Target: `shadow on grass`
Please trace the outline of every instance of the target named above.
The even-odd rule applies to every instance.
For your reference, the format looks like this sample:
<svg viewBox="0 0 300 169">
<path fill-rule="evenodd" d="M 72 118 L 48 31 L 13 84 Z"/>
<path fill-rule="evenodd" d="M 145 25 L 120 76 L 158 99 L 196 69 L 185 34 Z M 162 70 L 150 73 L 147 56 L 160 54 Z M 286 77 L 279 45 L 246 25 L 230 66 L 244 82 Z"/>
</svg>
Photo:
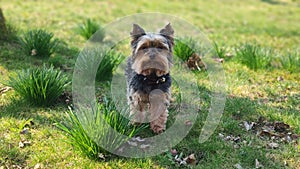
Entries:
<svg viewBox="0 0 300 169">
<path fill-rule="evenodd" d="M 273 5 L 286 5 L 286 3 L 285 2 L 281 2 L 277 0 L 260 0 L 263 2 Z"/>
<path fill-rule="evenodd" d="M 34 123 L 40 125 L 51 125 L 56 122 L 59 121 L 63 120 L 64 116 L 64 112 L 67 111 L 67 105 L 63 104 L 57 104 L 51 107 L 38 107 L 31 105 L 26 101 L 20 99 L 12 98 L 10 102 L 10 103 L 0 106 L 0 117 L 15 118 L 15 119 L 24 120 L 30 119 L 32 118 Z"/>
</svg>

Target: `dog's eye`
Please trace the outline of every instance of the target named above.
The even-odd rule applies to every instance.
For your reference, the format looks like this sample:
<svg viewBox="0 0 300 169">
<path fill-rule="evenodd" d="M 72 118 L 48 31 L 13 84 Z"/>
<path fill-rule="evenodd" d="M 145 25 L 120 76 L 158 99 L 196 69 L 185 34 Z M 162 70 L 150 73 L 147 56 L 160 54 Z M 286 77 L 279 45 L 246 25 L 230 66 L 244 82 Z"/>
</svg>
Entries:
<svg viewBox="0 0 300 169">
<path fill-rule="evenodd" d="M 145 50 L 149 47 L 145 46 L 142 46 L 138 49 L 141 50 Z"/>
<path fill-rule="evenodd" d="M 162 45 L 159 45 L 155 48 L 163 50 L 168 50 L 166 47 Z"/>
</svg>

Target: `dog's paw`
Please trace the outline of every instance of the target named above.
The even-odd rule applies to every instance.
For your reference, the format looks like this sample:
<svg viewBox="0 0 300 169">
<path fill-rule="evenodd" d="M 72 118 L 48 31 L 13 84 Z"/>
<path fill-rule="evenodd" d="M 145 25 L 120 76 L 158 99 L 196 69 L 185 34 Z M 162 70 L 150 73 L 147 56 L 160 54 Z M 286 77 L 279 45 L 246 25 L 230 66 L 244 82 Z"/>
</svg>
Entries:
<svg viewBox="0 0 300 169">
<path fill-rule="evenodd" d="M 159 125 L 152 123 L 150 123 L 150 126 L 153 132 L 157 134 L 158 134 L 162 133 L 165 129 L 165 125 Z"/>
</svg>

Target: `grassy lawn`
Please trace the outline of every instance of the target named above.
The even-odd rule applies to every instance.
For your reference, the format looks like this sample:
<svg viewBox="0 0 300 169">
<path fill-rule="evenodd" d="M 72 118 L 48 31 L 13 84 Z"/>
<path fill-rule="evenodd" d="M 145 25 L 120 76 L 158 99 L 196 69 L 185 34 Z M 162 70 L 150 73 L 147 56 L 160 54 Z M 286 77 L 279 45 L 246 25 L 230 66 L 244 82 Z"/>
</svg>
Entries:
<svg viewBox="0 0 300 169">
<path fill-rule="evenodd" d="M 2 0 L 0 5 L 8 23 L 16 28 L 18 37 L 28 30 L 41 28 L 53 33 L 61 42 L 56 51 L 50 58 L 55 67 L 59 69 L 71 79 L 73 68 L 80 50 L 84 48 L 86 40 L 76 32 L 78 25 L 89 18 L 104 25 L 124 16 L 145 12 L 159 12 L 177 16 L 200 28 L 204 33 L 224 51 L 224 61 L 223 66 L 226 76 L 227 85 L 225 110 L 216 130 L 209 140 L 201 144 L 198 141 L 200 132 L 209 110 L 211 98 L 211 86 L 207 73 L 203 71 L 195 73 L 198 83 L 201 100 L 200 104 L 201 108 L 196 121 L 188 135 L 179 144 L 170 146 L 184 157 L 194 154 L 197 162 L 196 164 L 179 165 L 169 151 L 150 158 L 135 158 L 113 157 L 102 160 L 92 160 L 82 154 L 68 143 L 68 135 L 57 128 L 55 124 L 65 120 L 65 113 L 71 103 L 64 103 L 65 99 L 55 106 L 45 107 L 39 107 L 30 105 L 26 102 L 12 89 L 6 86 L 7 80 L 19 70 L 35 67 L 42 67 L 44 63 L 51 62 L 46 59 L 40 59 L 24 55 L 18 43 L 7 41 L 0 41 L 0 168 L 87 168 L 238 168 L 290 168 L 300 168 L 300 147 L 299 143 L 300 127 L 300 70 L 298 60 L 300 63 L 300 2 L 296 0 L 229 0 L 193 1 L 151 2 L 146 0 L 134 1 L 113 0 L 109 2 L 101 1 L 70 1 L 66 0 L 56 1 L 32 1 Z M 275 58 L 269 65 L 260 69 L 252 69 L 239 60 L 237 48 L 246 43 L 258 45 L 263 54 L 268 49 L 273 50 L 269 55 Z M 293 59 L 294 68 L 278 65 L 280 58 L 285 58 L 290 54 Z M 28 145 L 20 148 L 19 142 L 29 141 Z M 28 128 L 29 134 L 19 134 L 24 128 Z M 147 128 L 143 134 L 151 136 L 151 131 Z M 129 44 L 119 50 L 129 49 Z M 99 89 L 96 94 L 101 95 L 103 90 Z M 66 90 L 71 94 L 71 85 Z M 247 129 L 253 121 L 254 126 Z"/>
</svg>

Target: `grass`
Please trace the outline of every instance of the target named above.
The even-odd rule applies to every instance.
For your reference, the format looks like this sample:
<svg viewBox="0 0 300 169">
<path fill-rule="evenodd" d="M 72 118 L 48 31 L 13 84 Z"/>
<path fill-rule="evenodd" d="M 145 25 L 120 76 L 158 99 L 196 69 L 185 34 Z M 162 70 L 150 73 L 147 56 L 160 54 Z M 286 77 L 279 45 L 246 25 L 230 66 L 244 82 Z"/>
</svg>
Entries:
<svg viewBox="0 0 300 169">
<path fill-rule="evenodd" d="M 19 38 L 19 42 L 24 53 L 29 56 L 34 56 L 42 58 L 47 58 L 51 56 L 55 51 L 59 43 L 58 39 L 53 39 L 54 36 L 53 33 L 48 33 L 47 31 L 40 29 L 36 29 L 38 30 L 31 30 L 27 32 L 22 36 L 24 37 Z"/>
<path fill-rule="evenodd" d="M 299 104 L 300 86 L 297 49 L 300 42 L 299 36 L 300 22 L 295 22 L 295 18 L 299 18 L 299 2 L 290 0 L 267 1 L 255 0 L 221 2 L 217 0 L 207 1 L 191 1 L 182 5 L 181 1 L 175 1 L 171 3 L 141 0 L 133 2 L 137 4 L 132 8 L 132 2 L 113 0 L 108 2 L 98 1 L 78 1 L 70 3 L 64 0 L 51 3 L 44 1 L 26 1 L 26 3 L 5 0 L 0 2 L 6 20 L 20 31 L 45 28 L 67 44 L 63 48 L 59 46 L 57 51 L 51 57 L 64 58 L 62 62 L 56 61 L 57 65 L 69 65 L 70 69 L 61 68 L 65 74 L 72 74 L 72 66 L 76 60 L 78 53 L 86 41 L 73 30 L 86 18 L 92 18 L 96 21 L 106 24 L 126 15 L 136 13 L 154 11 L 175 15 L 185 19 L 196 26 L 208 36 L 210 40 L 217 44 L 222 55 L 224 49 L 233 49 L 239 44 L 252 44 L 251 50 L 255 49 L 264 53 L 268 53 L 263 48 L 270 49 L 274 52 L 271 56 L 273 60 L 270 68 L 262 66 L 255 70 L 236 60 L 234 51 L 231 58 L 222 63 L 226 74 L 227 86 L 227 99 L 224 113 L 217 129 L 207 142 L 199 144 L 198 139 L 201 128 L 209 110 L 211 93 L 209 77 L 206 72 L 197 72 L 201 101 L 200 100 L 201 110 L 191 131 L 178 145 L 169 145 L 184 157 L 194 152 L 196 159 L 200 162 L 195 166 L 179 166 L 169 152 L 163 153 L 154 157 L 139 159 L 133 159 L 120 157 L 108 158 L 104 161 L 91 160 L 67 142 L 71 138 L 52 124 L 58 121 L 66 120 L 65 112 L 68 111 L 67 106 L 62 104 L 44 108 L 31 106 L 16 94 L 15 90 L 8 90 L 0 93 L 0 168 L 16 166 L 32 168 L 38 164 L 46 168 L 235 168 L 235 164 L 239 164 L 244 168 L 255 168 L 255 158 L 266 168 L 300 168 L 299 144 L 293 143 L 280 143 L 279 148 L 275 149 L 268 148 L 267 144 L 274 140 L 263 138 L 259 138 L 255 132 L 244 130 L 243 121 L 257 121 L 261 116 L 268 121 L 282 121 L 291 126 L 293 132 L 300 134 Z M 27 55 L 21 52 L 18 44 L 6 41 L 0 45 L 0 91 L 8 87 L 1 82 L 6 82 L 10 75 L 16 74 L 19 70 L 43 65 L 45 61 Z M 222 133 L 225 137 L 231 135 L 235 137 L 240 136 L 242 141 L 237 143 L 221 139 L 218 133 Z M 29 130 L 29 135 L 20 135 L 20 130 L 29 119 L 33 119 L 34 125 L 25 125 Z M 18 145 L 21 140 L 31 141 L 30 145 L 20 149 Z M 147 129 L 142 131 L 147 136 L 151 135 L 151 131 Z M 129 45 L 121 52 L 128 53 Z M 95 93 L 102 93 L 102 89 L 97 88 Z M 193 37 L 192 33 L 186 33 L 188 37 Z M 17 32 L 18 36 L 22 32 Z"/>
<path fill-rule="evenodd" d="M 273 51 L 270 49 L 264 48 L 259 45 L 255 44 L 245 43 L 247 44 L 243 44 L 236 48 L 236 60 L 245 65 L 249 68 L 254 70 L 271 68 L 273 66 L 271 65 L 273 58 Z"/>
<path fill-rule="evenodd" d="M 84 23 L 80 24 L 77 30 L 78 33 L 87 40 L 89 40 L 92 36 L 92 35 L 98 31 L 97 36 L 97 40 L 101 42 L 104 39 L 105 35 L 104 29 L 98 24 L 92 20 L 90 19 L 86 19 Z"/>
<path fill-rule="evenodd" d="M 173 50 L 174 52 L 174 56 L 178 57 L 179 58 L 183 61 L 185 62 L 186 61 L 191 57 L 193 53 L 196 53 L 199 46 L 197 46 L 198 43 L 191 37 L 184 37 L 186 38 L 181 38 L 175 39 L 175 45 Z"/>
<path fill-rule="evenodd" d="M 52 66 L 49 68 L 44 65 L 42 68 L 29 69 L 18 72 L 17 76 L 11 76 L 7 84 L 14 89 L 22 98 L 26 100 L 30 103 L 34 105 L 43 106 L 51 105 L 55 103 L 64 90 L 66 86 L 69 82 L 68 81 L 68 77 L 64 75 L 59 71 L 54 69 Z"/>
<path fill-rule="evenodd" d="M 106 158 L 110 153 L 108 150 L 103 148 L 97 144 L 104 143 L 109 143 L 109 149 L 114 151 L 121 146 L 122 141 L 117 137 L 114 138 L 108 137 L 108 128 L 103 124 L 105 123 L 109 124 L 113 129 L 121 134 L 126 135 L 130 138 L 134 136 L 142 129 L 146 127 L 145 125 L 139 126 L 132 126 L 129 120 L 122 115 L 123 112 L 118 112 L 112 102 L 106 99 L 105 98 L 103 103 L 95 105 L 94 109 L 84 111 L 76 110 L 80 112 L 77 112 L 70 109 L 67 113 L 67 120 L 57 124 L 58 128 L 68 134 L 69 138 L 69 143 L 73 146 L 79 150 L 86 156 L 94 160 L 102 160 Z M 86 123 L 79 118 L 82 113 L 87 115 L 92 113 L 95 117 L 95 121 L 94 126 L 82 126 Z M 86 129 L 90 127 L 94 129 L 92 130 Z M 91 133 L 95 132 L 95 135 L 91 134 Z M 95 139 L 96 135 L 98 139 Z"/>
<path fill-rule="evenodd" d="M 124 56 L 120 53 L 112 49 L 106 49 L 94 48 L 92 49 L 88 49 L 81 52 L 77 63 L 80 70 L 82 72 L 87 75 L 86 76 L 93 78 L 96 76 L 96 80 L 101 82 L 106 81 L 110 81 L 113 75 L 114 70 L 115 70 L 120 63 L 124 60 Z M 96 72 L 95 74 L 95 70 L 97 70 Z"/>
</svg>

